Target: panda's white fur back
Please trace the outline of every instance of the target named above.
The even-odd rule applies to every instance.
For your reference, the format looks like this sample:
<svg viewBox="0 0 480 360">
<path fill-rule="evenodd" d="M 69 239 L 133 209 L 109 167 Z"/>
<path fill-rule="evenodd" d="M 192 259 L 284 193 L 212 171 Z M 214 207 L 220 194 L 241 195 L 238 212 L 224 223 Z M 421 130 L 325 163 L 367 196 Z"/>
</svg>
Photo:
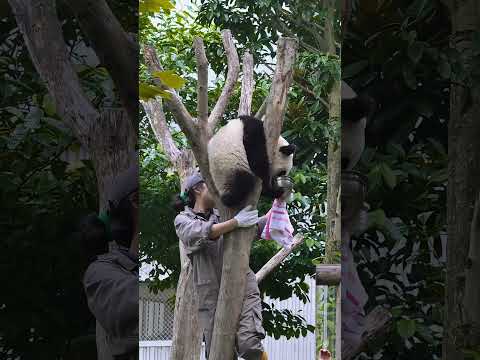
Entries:
<svg viewBox="0 0 480 360">
<path fill-rule="evenodd" d="M 208 155 L 211 173 L 214 183 L 220 186 L 226 183 L 229 173 L 228 169 L 242 169 L 253 174 L 250 169 L 248 162 L 246 153 L 243 142 L 243 122 L 239 119 L 232 119 L 216 133 L 209 142 L 208 147 Z M 219 188 L 220 193 L 224 190 L 224 189 Z"/>
</svg>

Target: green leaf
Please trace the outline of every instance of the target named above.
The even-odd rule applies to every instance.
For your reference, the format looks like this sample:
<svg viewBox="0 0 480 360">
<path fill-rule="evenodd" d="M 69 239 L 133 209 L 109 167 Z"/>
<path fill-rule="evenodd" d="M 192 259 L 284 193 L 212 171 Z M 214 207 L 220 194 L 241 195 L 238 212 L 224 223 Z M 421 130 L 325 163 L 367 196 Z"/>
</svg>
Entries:
<svg viewBox="0 0 480 360">
<path fill-rule="evenodd" d="M 437 171 L 432 174 L 430 178 L 430 181 L 435 182 L 442 183 L 448 180 L 448 169 L 445 168 Z"/>
<path fill-rule="evenodd" d="M 478 351 L 467 349 L 463 349 L 463 352 L 470 358 L 476 360 L 480 360 L 480 351 Z"/>
<path fill-rule="evenodd" d="M 440 59 L 438 70 L 441 76 L 446 79 L 449 79 L 451 75 L 451 66 L 448 60 L 444 58 L 441 61 Z"/>
<path fill-rule="evenodd" d="M 186 82 L 184 79 L 177 75 L 173 72 L 173 71 L 170 70 L 166 71 L 159 71 L 153 72 L 153 74 L 152 75 L 160 79 L 164 85 L 171 88 L 176 89 L 183 87 Z"/>
<path fill-rule="evenodd" d="M 414 320 L 402 319 L 398 321 L 396 325 L 397 331 L 399 335 L 405 338 L 407 338 L 413 336 L 415 332 L 416 328 L 416 324 Z"/>
<path fill-rule="evenodd" d="M 368 213 L 368 228 L 383 228 L 386 223 L 387 219 L 385 213 L 382 209 L 378 209 Z"/>
<path fill-rule="evenodd" d="M 162 10 L 168 13 L 171 10 L 175 8 L 175 6 L 168 0 L 140 0 L 139 7 L 139 11 L 143 13 L 147 12 L 151 12 L 155 13 L 160 11 L 161 10 Z"/>
<path fill-rule="evenodd" d="M 144 83 L 140 83 L 139 86 L 139 95 L 140 99 L 146 101 L 157 96 L 161 96 L 163 98 L 167 99 L 171 99 L 171 94 L 163 90 L 157 86 L 151 85 Z"/>
<path fill-rule="evenodd" d="M 393 155 L 398 158 L 402 159 L 405 158 L 406 154 L 404 149 L 403 148 L 400 144 L 392 143 L 388 143 L 386 147 L 386 149 L 388 152 L 388 153 Z"/>
<path fill-rule="evenodd" d="M 45 112 L 48 116 L 53 116 L 55 113 L 56 115 L 56 107 L 54 102 L 52 98 L 49 94 L 47 94 L 43 97 L 42 106 Z"/>
<path fill-rule="evenodd" d="M 381 166 L 381 171 L 383 179 L 387 186 L 391 189 L 395 188 L 396 184 L 396 176 L 390 167 L 385 163 L 384 162 Z"/>
<path fill-rule="evenodd" d="M 305 239 L 305 244 L 306 244 L 308 248 L 312 248 L 315 243 L 314 239 L 313 239 L 309 237 Z"/>
<path fill-rule="evenodd" d="M 404 66 L 402 71 L 403 75 L 403 77 L 407 86 L 414 90 L 417 88 L 417 82 L 416 77 L 411 65 L 410 64 Z"/>
<path fill-rule="evenodd" d="M 414 63 L 418 63 L 421 58 L 422 58 L 425 46 L 422 42 L 415 41 L 408 48 L 408 55 L 410 58 Z"/>
</svg>

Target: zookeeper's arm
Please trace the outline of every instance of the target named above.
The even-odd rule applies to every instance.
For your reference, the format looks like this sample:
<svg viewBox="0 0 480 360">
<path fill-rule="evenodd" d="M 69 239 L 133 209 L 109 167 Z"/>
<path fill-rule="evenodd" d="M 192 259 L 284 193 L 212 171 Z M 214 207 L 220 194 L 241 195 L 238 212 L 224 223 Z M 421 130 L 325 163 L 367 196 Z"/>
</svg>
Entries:
<svg viewBox="0 0 480 360">
<path fill-rule="evenodd" d="M 229 220 L 222 223 L 216 224 L 212 226 L 210 233 L 210 238 L 215 239 L 222 235 L 231 231 L 238 227 L 248 227 L 257 224 L 259 220 L 258 215 L 258 210 L 252 210 L 250 205 L 240 211 L 234 218 Z"/>
</svg>

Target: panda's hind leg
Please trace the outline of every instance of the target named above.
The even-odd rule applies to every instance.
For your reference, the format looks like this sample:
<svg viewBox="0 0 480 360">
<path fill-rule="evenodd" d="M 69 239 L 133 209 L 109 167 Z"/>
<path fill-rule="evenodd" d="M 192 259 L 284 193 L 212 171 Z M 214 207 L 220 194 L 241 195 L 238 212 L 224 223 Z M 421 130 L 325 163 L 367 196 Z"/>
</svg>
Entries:
<svg viewBox="0 0 480 360">
<path fill-rule="evenodd" d="M 244 204 L 247 197 L 251 192 L 255 185 L 256 179 L 254 175 L 245 170 L 236 170 L 229 176 L 226 183 L 221 196 L 221 200 L 224 205 L 228 207 L 236 207 L 240 205 Z"/>
</svg>

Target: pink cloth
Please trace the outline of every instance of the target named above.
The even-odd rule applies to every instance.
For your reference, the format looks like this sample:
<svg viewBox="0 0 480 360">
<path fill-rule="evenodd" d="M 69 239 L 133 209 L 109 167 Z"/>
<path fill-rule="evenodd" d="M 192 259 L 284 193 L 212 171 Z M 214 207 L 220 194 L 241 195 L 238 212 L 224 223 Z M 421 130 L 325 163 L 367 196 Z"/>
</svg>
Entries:
<svg viewBox="0 0 480 360">
<path fill-rule="evenodd" d="M 274 240 L 278 243 L 283 247 L 288 249 L 292 246 L 293 242 L 293 233 L 294 229 L 290 222 L 290 221 L 286 207 L 286 202 L 281 200 L 275 199 L 272 206 L 271 210 L 266 214 L 267 220 L 261 236 L 263 239 L 270 240 Z"/>
</svg>

